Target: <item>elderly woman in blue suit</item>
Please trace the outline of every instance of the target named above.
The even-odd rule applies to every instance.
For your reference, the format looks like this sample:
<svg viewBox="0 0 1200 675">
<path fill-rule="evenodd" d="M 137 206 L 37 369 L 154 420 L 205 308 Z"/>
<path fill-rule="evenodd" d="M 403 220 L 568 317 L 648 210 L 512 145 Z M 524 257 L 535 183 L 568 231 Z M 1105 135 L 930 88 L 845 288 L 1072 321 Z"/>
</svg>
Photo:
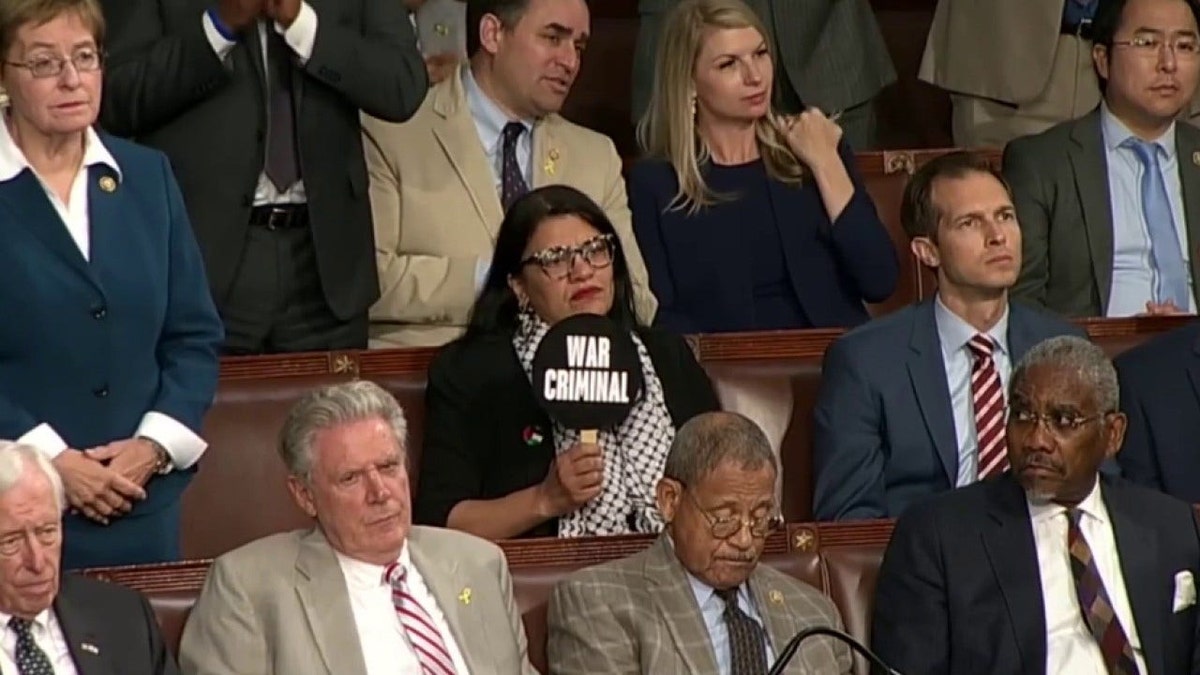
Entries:
<svg viewBox="0 0 1200 675">
<path fill-rule="evenodd" d="M 157 562 L 179 558 L 180 498 L 207 443 L 199 435 L 202 418 L 215 396 L 222 327 L 209 293 L 203 263 L 167 160 L 162 154 L 94 131 L 102 88 L 103 15 L 95 0 L 5 0 L 0 5 L 0 80 L 9 98 L 0 126 L 0 404 L 0 435 L 33 445 L 50 457 L 64 481 L 71 510 L 60 531 L 51 524 L 33 529 L 25 544 L 34 548 L 46 537 L 63 537 L 65 567 Z"/>
</svg>

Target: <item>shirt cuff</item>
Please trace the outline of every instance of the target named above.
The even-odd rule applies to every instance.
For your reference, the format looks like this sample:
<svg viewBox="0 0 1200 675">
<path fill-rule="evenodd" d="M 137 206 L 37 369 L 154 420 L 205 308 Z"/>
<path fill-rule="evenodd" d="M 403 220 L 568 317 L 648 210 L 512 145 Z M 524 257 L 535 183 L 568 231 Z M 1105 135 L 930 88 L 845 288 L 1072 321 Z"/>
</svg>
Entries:
<svg viewBox="0 0 1200 675">
<path fill-rule="evenodd" d="M 274 25 L 276 32 L 283 36 L 284 40 L 298 56 L 302 66 L 311 58 L 313 50 L 318 26 L 318 18 L 316 13 L 307 2 L 302 2 L 298 15 L 289 28 L 285 28 L 276 21 Z"/>
<path fill-rule="evenodd" d="M 176 469 L 187 469 L 196 463 L 207 448 L 207 442 L 186 426 L 167 415 L 151 410 L 145 414 L 134 436 L 149 438 L 163 447 L 171 457 Z"/>
<path fill-rule="evenodd" d="M 231 51 L 236 46 L 237 42 L 226 38 L 217 26 L 210 12 L 206 10 L 202 15 L 202 20 L 203 30 L 210 45 L 218 57 L 220 61 L 224 62 Z"/>
<path fill-rule="evenodd" d="M 481 292 L 489 274 L 492 261 L 491 258 L 481 257 L 477 259 L 476 265 L 474 282 L 476 294 Z"/>
<path fill-rule="evenodd" d="M 18 438 L 16 442 L 34 447 L 49 459 L 55 458 L 70 447 L 48 423 L 42 423 Z"/>
</svg>

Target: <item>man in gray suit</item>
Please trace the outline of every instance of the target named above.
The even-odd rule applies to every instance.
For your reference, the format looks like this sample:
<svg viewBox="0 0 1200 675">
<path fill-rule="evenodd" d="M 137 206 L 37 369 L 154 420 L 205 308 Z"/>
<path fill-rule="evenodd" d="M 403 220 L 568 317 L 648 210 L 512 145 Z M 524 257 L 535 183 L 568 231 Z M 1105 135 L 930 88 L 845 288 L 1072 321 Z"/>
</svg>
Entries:
<svg viewBox="0 0 1200 675">
<path fill-rule="evenodd" d="M 272 535 L 217 558 L 185 628 L 180 649 L 182 671 L 189 675 L 379 675 L 386 673 L 537 675 L 528 659 L 525 633 L 502 552 L 489 542 L 455 531 L 411 526 L 409 485 L 405 459 L 406 424 L 403 412 L 389 393 L 371 382 L 357 381 L 315 390 L 296 403 L 281 430 L 280 452 L 289 470 L 287 486 L 298 506 L 316 521 L 315 529 Z"/>
<path fill-rule="evenodd" d="M 771 35 L 763 36 L 773 42 L 776 59 L 776 105 L 782 113 L 796 114 L 813 105 L 828 114 L 841 113 L 838 121 L 844 131 L 844 137 L 855 150 L 870 150 L 877 144 L 874 100 L 881 90 L 896 79 L 896 74 L 869 0 L 745 0 L 758 15 Z M 666 15 L 681 0 L 639 0 L 640 28 L 634 57 L 632 107 L 635 122 L 641 117 L 648 105 L 653 83 L 656 56 L 662 24 Z"/>
<path fill-rule="evenodd" d="M 937 296 L 863 325 L 841 337 L 825 352 L 821 385 L 814 411 L 814 512 L 818 520 L 897 518 L 912 502 L 1005 472 L 1003 423 L 1007 387 L 1013 364 L 1028 350 L 1047 337 L 1083 331 L 1051 315 L 1009 301 L 1008 292 L 1020 269 L 1021 235 L 1010 193 L 1003 179 L 985 160 L 961 151 L 936 158 L 914 173 L 902 200 L 901 219 L 919 263 L 936 271 Z"/>
<path fill-rule="evenodd" d="M 1196 312 L 1195 288 L 1200 276 L 1200 129 L 1175 121 L 1193 97 L 1200 74 L 1200 34 L 1197 27 L 1200 5 L 1196 0 L 1101 0 L 1095 15 L 1093 61 L 1106 90 L 1100 108 L 1077 120 L 1062 123 L 1040 134 L 1015 140 L 1005 150 L 1003 168 L 1012 186 L 1023 237 L 1023 266 L 1013 296 L 1069 316 L 1121 316 Z"/>
<path fill-rule="evenodd" d="M 678 429 L 655 497 L 667 530 L 649 549 L 628 558 L 575 572 L 557 585 L 549 600 L 548 661 L 554 675 L 632 674 L 764 675 L 768 665 L 796 632 L 814 626 L 843 627 L 837 610 L 830 599 L 796 579 L 758 563 L 768 533 L 779 524 L 774 496 L 777 462 L 766 436 L 752 421 L 736 413 L 718 412 L 697 416 Z M 823 637 L 806 640 L 785 673 L 850 673 L 852 665 L 847 646 Z"/>
</svg>

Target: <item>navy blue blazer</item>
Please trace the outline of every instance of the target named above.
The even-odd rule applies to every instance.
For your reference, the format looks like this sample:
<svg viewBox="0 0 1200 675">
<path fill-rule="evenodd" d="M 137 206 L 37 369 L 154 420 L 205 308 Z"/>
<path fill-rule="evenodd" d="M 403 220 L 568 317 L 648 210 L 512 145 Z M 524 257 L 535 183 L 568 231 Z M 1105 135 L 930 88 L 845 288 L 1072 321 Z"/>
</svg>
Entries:
<svg viewBox="0 0 1200 675">
<path fill-rule="evenodd" d="M 641 160 L 629 171 L 628 190 L 634 232 L 649 274 L 651 288 L 659 303 L 655 325 L 683 334 L 726 331 L 753 323 L 754 256 L 731 210 L 715 213 L 705 209 L 690 217 L 685 210 L 667 210 L 678 190 L 678 177 L 673 167 L 664 160 Z M 830 221 L 815 183 L 811 179 L 796 188 L 773 180 L 770 185 L 771 206 L 777 219 L 790 282 L 812 327 L 847 327 L 859 325 L 870 317 L 863 303 L 885 301 L 895 290 L 899 273 L 896 250 L 857 171 L 853 152 L 843 143 L 839 151 L 857 190 L 835 223 Z"/>
<path fill-rule="evenodd" d="M 876 588 L 871 636 L 875 653 L 899 672 L 926 675 L 1041 675 L 1046 673 L 1047 645 L 1043 592 L 1031 519 L 1023 490 L 1009 473 L 940 496 L 910 509 L 898 520 L 882 562 Z M 1172 612 L 1177 573 L 1188 570 L 1194 579 L 1200 576 L 1200 535 L 1191 505 L 1116 478 L 1101 477 L 1100 490 L 1111 520 L 1123 578 L 1149 675 L 1187 675 L 1200 673 L 1200 623 L 1195 605 Z"/>
<path fill-rule="evenodd" d="M 1124 476 L 1135 482 L 1164 492 L 1190 503 L 1200 503 L 1200 319 L 1184 327 L 1154 338 L 1120 355 L 1114 362 L 1119 374 L 1121 407 L 1129 419 L 1123 447 L 1116 457 Z"/>
<path fill-rule="evenodd" d="M 934 313 L 933 297 L 857 328 L 835 341 L 825 352 L 821 383 L 814 411 L 814 516 L 819 520 L 888 518 L 899 516 L 912 501 L 954 488 L 958 470 L 958 446 L 952 406 Z M 1032 346 L 1052 336 L 1067 334 L 1087 337 L 1083 330 L 1057 317 L 1017 303 L 1009 303 L 1008 346 L 1015 364 Z"/>
<path fill-rule="evenodd" d="M 162 412 L 199 434 L 203 417 L 214 398 L 218 375 L 218 350 L 223 337 L 222 325 L 212 302 L 200 253 L 170 166 L 162 153 L 102 134 L 101 140 L 122 169 L 122 180 L 106 165 L 87 168 L 90 227 L 90 262 L 84 258 L 33 173 L 27 169 L 0 187 L 0 311 L 5 317 L 0 332 L 0 437 L 16 439 L 41 423 L 49 423 L 72 449 L 84 449 L 133 436 L 146 411 Z M 177 515 L 179 498 L 191 476 L 190 470 L 150 479 L 147 499 L 107 527 L 93 526 L 81 516 L 67 516 L 64 565 L 116 562 L 143 562 L 140 525 L 162 511 Z M 75 556 L 86 537 L 75 532 L 99 532 L 112 551 L 127 551 L 121 560 L 109 561 L 102 554 Z"/>
</svg>

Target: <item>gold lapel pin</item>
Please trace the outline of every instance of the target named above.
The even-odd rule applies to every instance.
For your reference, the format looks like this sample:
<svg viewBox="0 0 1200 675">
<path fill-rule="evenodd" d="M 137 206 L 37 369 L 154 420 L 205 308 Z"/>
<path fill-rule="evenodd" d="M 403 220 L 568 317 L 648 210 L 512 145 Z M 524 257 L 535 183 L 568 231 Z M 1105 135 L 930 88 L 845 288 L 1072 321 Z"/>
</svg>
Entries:
<svg viewBox="0 0 1200 675">
<path fill-rule="evenodd" d="M 550 176 L 554 176 L 556 172 L 556 165 L 561 156 L 556 148 L 551 148 L 548 152 L 546 160 L 543 167 L 545 173 Z"/>
<path fill-rule="evenodd" d="M 469 605 L 471 601 L 472 590 L 468 587 L 464 587 L 458 596 L 460 602 L 465 605 Z"/>
<path fill-rule="evenodd" d="M 778 605 L 782 605 L 784 601 L 783 595 L 780 591 L 776 590 L 771 590 L 768 597 L 771 603 Z"/>
<path fill-rule="evenodd" d="M 115 180 L 110 176 L 103 176 L 99 179 L 98 184 L 101 190 L 108 193 L 112 193 L 116 190 L 117 184 Z"/>
<path fill-rule="evenodd" d="M 1195 166 L 1200 166 L 1200 151 L 1192 152 L 1192 161 Z"/>
<path fill-rule="evenodd" d="M 84 651 L 94 654 L 99 654 L 99 649 L 94 645 L 90 643 L 81 643 L 80 647 Z"/>
</svg>

